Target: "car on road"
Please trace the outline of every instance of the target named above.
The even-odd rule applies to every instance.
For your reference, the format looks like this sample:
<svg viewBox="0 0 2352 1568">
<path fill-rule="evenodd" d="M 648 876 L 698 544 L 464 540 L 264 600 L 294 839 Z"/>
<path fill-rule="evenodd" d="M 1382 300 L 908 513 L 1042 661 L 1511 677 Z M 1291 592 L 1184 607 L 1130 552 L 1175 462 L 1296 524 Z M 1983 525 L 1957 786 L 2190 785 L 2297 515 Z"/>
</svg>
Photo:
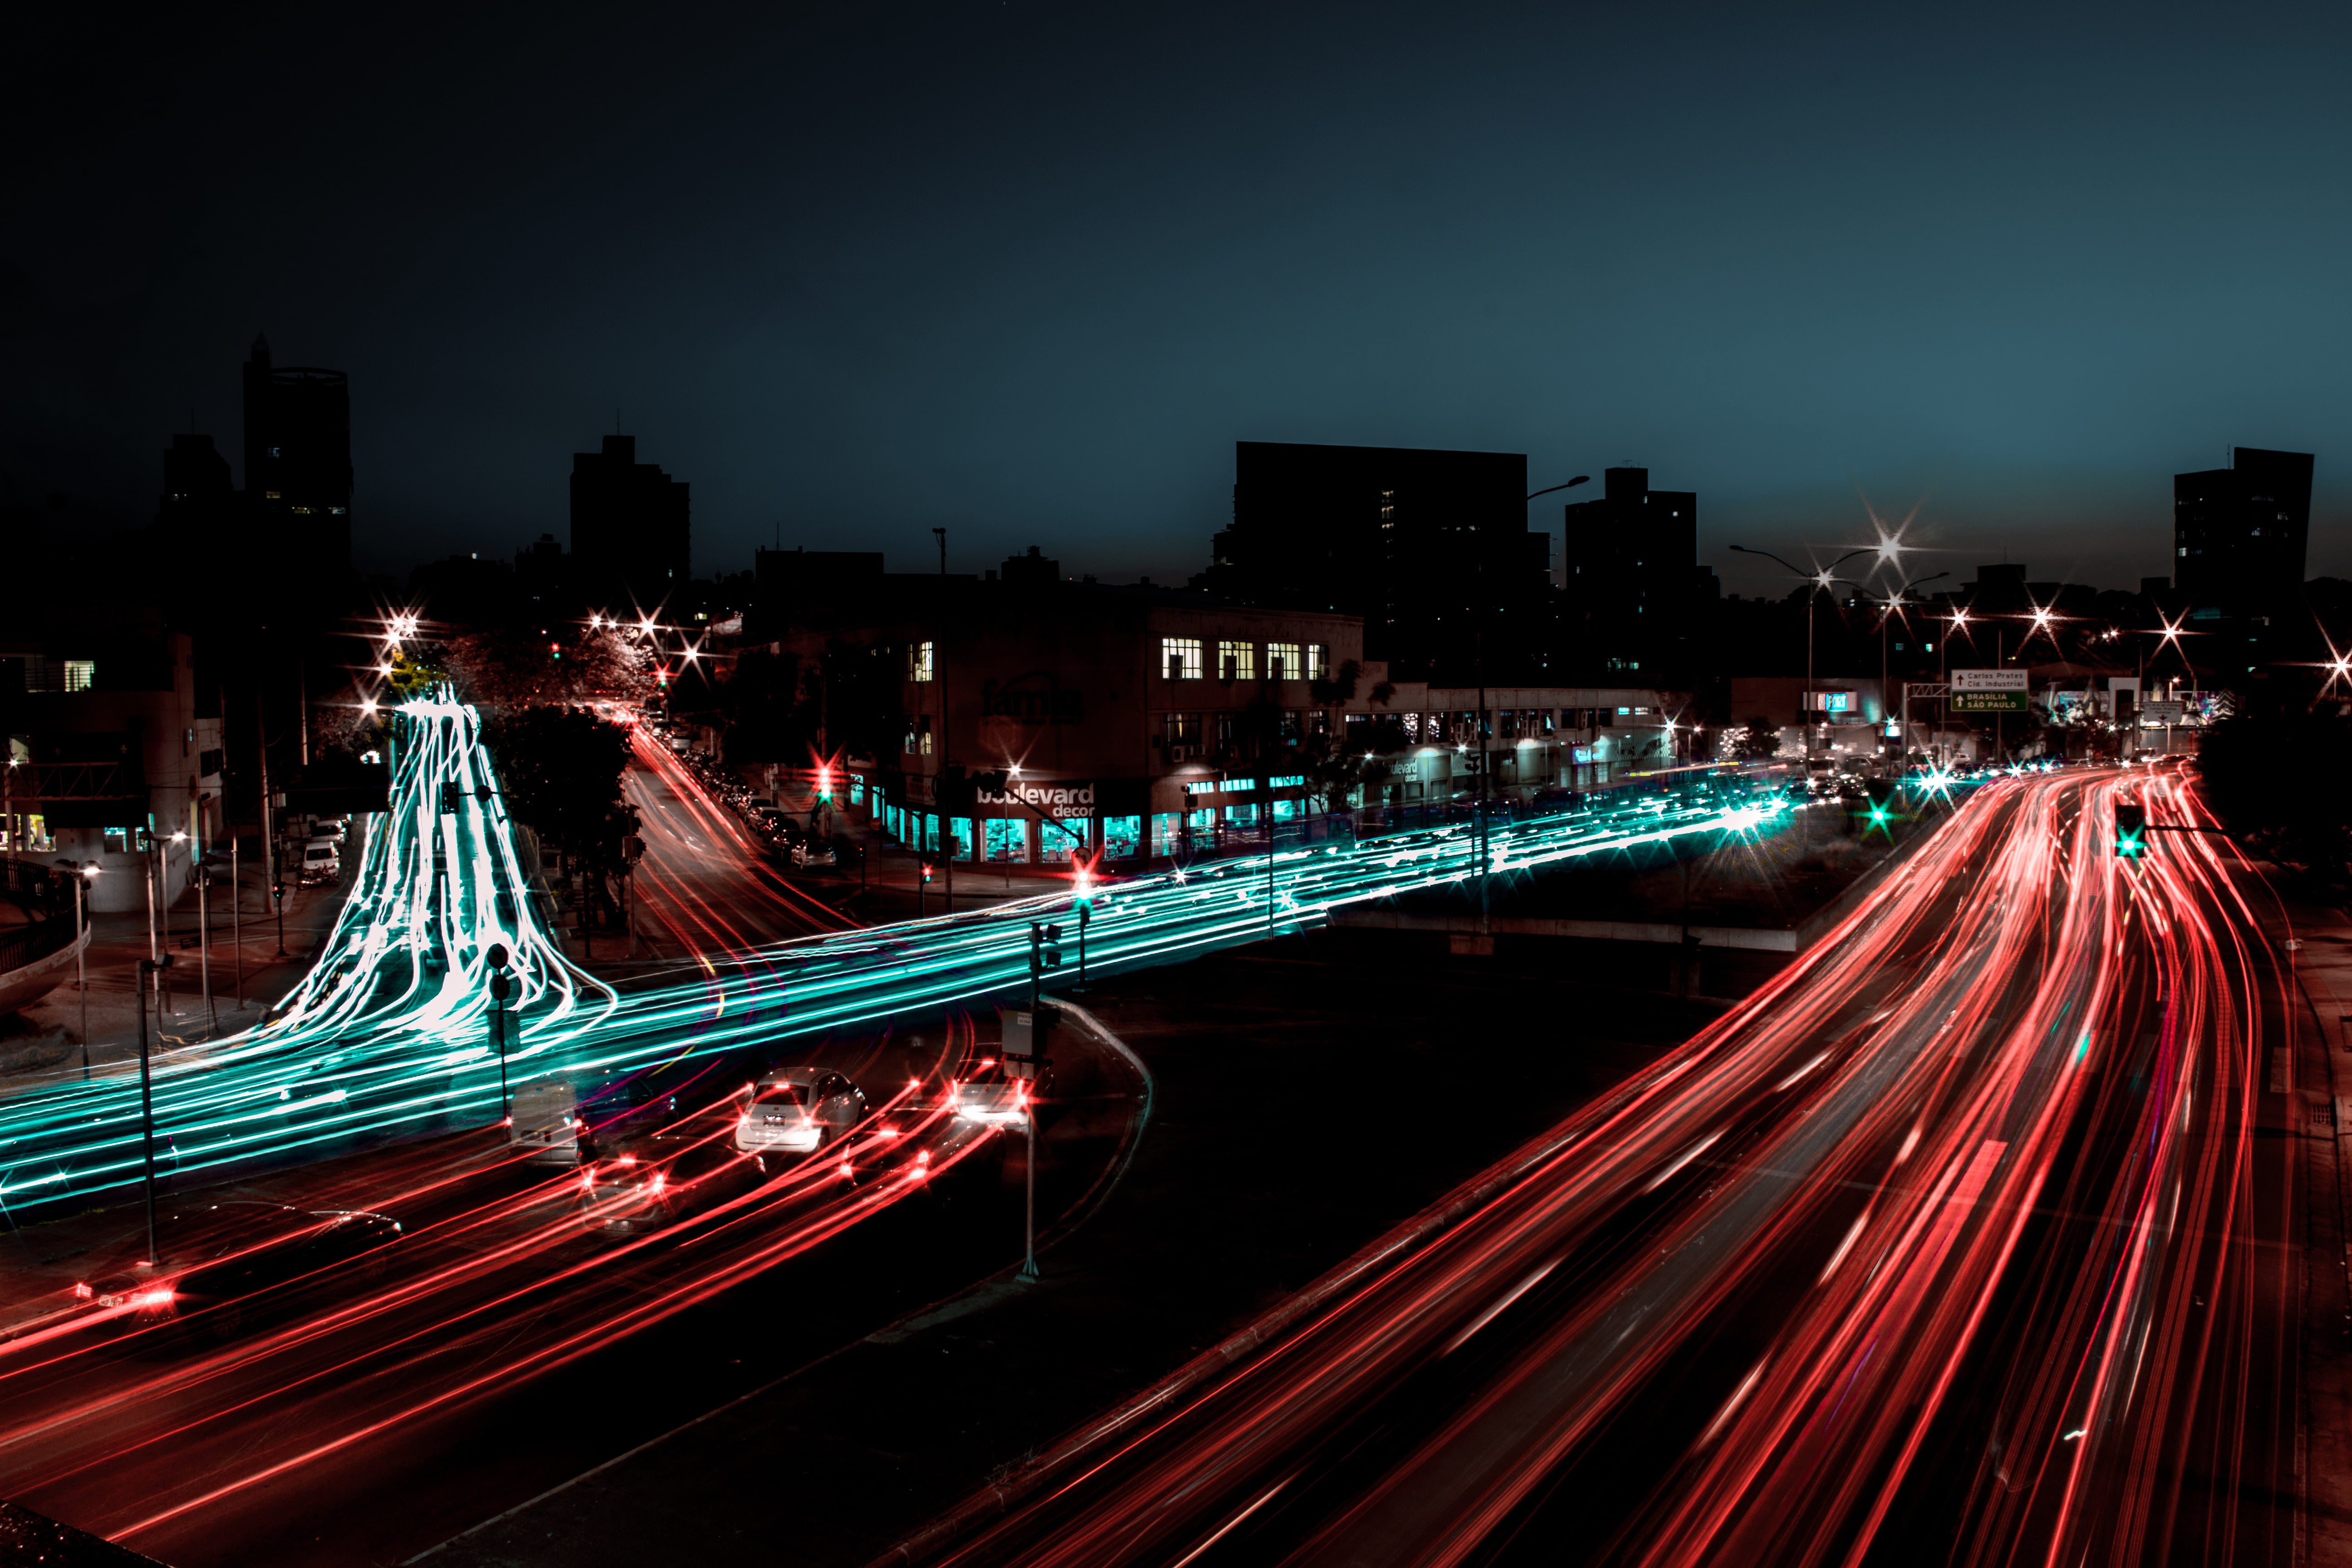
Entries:
<svg viewBox="0 0 2352 1568">
<path fill-rule="evenodd" d="M 837 856 L 833 844 L 811 837 L 803 837 L 793 842 L 791 850 L 791 858 L 795 867 L 805 868 L 813 867 L 832 867 L 837 864 Z"/>
<path fill-rule="evenodd" d="M 305 844 L 298 869 L 298 883 L 303 886 L 321 885 L 338 880 L 341 874 L 339 845 L 332 839 L 315 838 Z"/>
<path fill-rule="evenodd" d="M 325 1299 L 380 1275 L 403 1231 L 389 1215 L 360 1210 L 306 1211 L 267 1202 L 229 1200 L 173 1209 L 157 1217 L 157 1265 L 150 1267 L 143 1231 L 100 1258 L 70 1292 L 89 1328 L 120 1338 L 142 1333 L 149 1343 L 188 1338 L 230 1339 L 248 1324 Z"/>
<path fill-rule="evenodd" d="M 739 1152 L 757 1156 L 812 1155 L 848 1134 L 870 1111 L 864 1091 L 839 1071 L 799 1065 L 764 1073 L 757 1081 L 736 1122 L 732 1142 Z"/>
<path fill-rule="evenodd" d="M 721 1108 L 716 1116 L 709 1110 L 662 1127 L 614 1142 L 583 1172 L 577 1201 L 579 1212 L 593 1228 L 611 1235 L 633 1235 L 659 1229 L 754 1187 L 765 1173 L 760 1160 L 737 1152 Z"/>
</svg>

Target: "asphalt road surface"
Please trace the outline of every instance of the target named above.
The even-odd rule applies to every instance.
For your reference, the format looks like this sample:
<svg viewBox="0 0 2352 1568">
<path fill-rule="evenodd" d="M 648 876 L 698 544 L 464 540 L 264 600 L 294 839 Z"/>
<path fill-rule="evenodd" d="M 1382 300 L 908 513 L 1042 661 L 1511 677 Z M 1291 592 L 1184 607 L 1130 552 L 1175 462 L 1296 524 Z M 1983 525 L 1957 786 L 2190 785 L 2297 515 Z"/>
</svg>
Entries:
<svg viewBox="0 0 2352 1568">
<path fill-rule="evenodd" d="M 875 1110 L 859 1132 L 817 1157 L 746 1171 L 664 1226 L 642 1226 L 642 1202 L 583 1189 L 579 1168 L 522 1161 L 491 1131 L 453 1134 L 197 1196 L 257 1198 L 312 1210 L 368 1209 L 398 1217 L 406 1234 L 377 1258 L 331 1276 L 298 1310 L 247 1311 L 215 1333 L 198 1318 L 168 1334 L 63 1324 L 0 1346 L 0 1495 L 178 1565 L 397 1562 L 1003 1265 L 1018 1240 L 1024 1150 L 1018 1135 L 958 1124 L 946 1110 L 945 1084 L 993 1046 L 964 1018 L 844 1041 L 792 1058 L 847 1072 L 866 1088 Z M 1053 1176 L 1042 1192 L 1041 1224 L 1085 1201 L 1125 1137 L 1132 1086 L 1108 1089 L 1076 1042 L 1046 1136 Z M 134 1208 L 80 1225 L 92 1258 L 139 1233 Z M 691 1124 L 724 1142 L 737 1106 L 731 1094 Z M 59 1299 L 73 1258 L 46 1270 L 47 1295 Z"/>
<path fill-rule="evenodd" d="M 2143 862 L 2110 854 L 2112 801 L 2137 793 L 2161 825 L 2209 822 L 2179 777 L 2110 773 L 2008 781 L 1987 787 L 1833 936 L 1688 1045 L 1160 1384 L 1092 1423 L 889 1558 L 1024 1564 L 2029 1562 L 2286 1563 L 2295 1540 L 2295 1250 L 2281 972 L 2244 900 L 2262 890 L 2218 836 L 2158 832 Z"/>
<path fill-rule="evenodd" d="M 640 812 L 640 835 L 646 847 L 632 879 L 641 957 L 695 956 L 719 963 L 772 942 L 842 929 L 854 924 L 789 873 L 751 836 L 728 805 L 716 799 L 670 750 L 643 728 L 632 726 L 633 760 L 624 777 L 625 795 Z"/>
</svg>

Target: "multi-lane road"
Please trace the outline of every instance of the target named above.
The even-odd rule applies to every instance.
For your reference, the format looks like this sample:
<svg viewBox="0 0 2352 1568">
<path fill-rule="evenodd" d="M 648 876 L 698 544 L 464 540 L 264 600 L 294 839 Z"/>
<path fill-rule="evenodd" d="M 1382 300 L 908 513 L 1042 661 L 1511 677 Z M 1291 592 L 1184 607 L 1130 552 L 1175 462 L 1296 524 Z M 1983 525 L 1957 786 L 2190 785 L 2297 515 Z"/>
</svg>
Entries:
<svg viewBox="0 0 2352 1568">
<path fill-rule="evenodd" d="M 2111 854 L 2112 802 L 2131 791 L 2167 826 L 2210 826 L 2181 778 L 2105 773 L 2007 781 L 1987 787 L 1828 942 L 1672 1057 L 929 1531 L 897 1558 L 1034 1564 L 1605 1563 L 2288 1563 L 2294 1519 L 2293 1178 L 2264 1086 L 2281 1035 L 2282 981 L 2227 841 L 2200 832 L 2158 833 L 2145 861 Z"/>
</svg>

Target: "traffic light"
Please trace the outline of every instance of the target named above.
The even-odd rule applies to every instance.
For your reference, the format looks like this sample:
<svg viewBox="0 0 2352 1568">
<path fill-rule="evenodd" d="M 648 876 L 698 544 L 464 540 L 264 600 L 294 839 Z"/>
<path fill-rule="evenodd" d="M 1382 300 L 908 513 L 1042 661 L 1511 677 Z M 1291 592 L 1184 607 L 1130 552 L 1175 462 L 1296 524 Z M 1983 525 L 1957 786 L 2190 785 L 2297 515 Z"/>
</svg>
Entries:
<svg viewBox="0 0 2352 1568">
<path fill-rule="evenodd" d="M 821 766 L 817 775 L 815 797 L 819 803 L 830 803 L 833 798 L 833 786 L 830 766 Z"/>
<path fill-rule="evenodd" d="M 457 782 L 446 780 L 441 782 L 439 788 L 439 810 L 441 815 L 453 816 L 458 814 L 462 791 Z"/>
<path fill-rule="evenodd" d="M 2146 809 L 2137 802 L 2116 801 L 2114 807 L 2115 824 L 2112 852 L 2118 858 L 2136 859 L 2142 858 L 2146 851 Z"/>
<path fill-rule="evenodd" d="M 1884 829 L 1895 818 L 1896 781 L 1881 778 L 1869 780 L 1865 786 L 1867 796 L 1867 822 L 1870 826 Z"/>
<path fill-rule="evenodd" d="M 1063 934 L 1061 925 L 1032 922 L 1031 927 L 1033 976 L 1044 970 L 1059 967 L 1061 960 L 1059 946 Z"/>
<path fill-rule="evenodd" d="M 919 862 L 920 880 L 926 886 L 930 885 L 933 880 L 935 867 L 932 861 L 926 859 Z"/>
</svg>

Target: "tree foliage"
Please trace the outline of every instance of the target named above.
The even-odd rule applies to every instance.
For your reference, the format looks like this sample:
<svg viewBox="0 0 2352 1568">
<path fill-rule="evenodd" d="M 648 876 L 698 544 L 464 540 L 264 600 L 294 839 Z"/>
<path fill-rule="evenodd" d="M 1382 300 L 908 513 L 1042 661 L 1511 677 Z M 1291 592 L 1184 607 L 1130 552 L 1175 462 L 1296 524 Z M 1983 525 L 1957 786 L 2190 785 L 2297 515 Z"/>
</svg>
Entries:
<svg viewBox="0 0 2352 1568">
<path fill-rule="evenodd" d="M 1780 745 L 1780 730 L 1766 716 L 1759 715 L 1750 718 L 1744 731 L 1740 731 L 1735 742 L 1735 754 L 1741 761 L 1768 761 L 1777 755 Z"/>
<path fill-rule="evenodd" d="M 2197 763 L 2206 801 L 2237 838 L 2253 851 L 2337 887 L 2352 879 L 2352 796 L 2343 783 L 2352 773 L 2352 719 L 2332 707 L 2319 711 L 2278 710 L 2242 712 L 2223 719 L 2204 731 Z"/>
<path fill-rule="evenodd" d="M 627 730 L 576 709 L 538 706 L 501 714 L 485 722 L 484 738 L 495 763 L 509 816 L 533 828 L 542 837 L 598 863 L 618 864 L 619 842 L 635 826 L 635 814 L 623 799 L 620 781 L 631 753 Z"/>
<path fill-rule="evenodd" d="M 640 702 L 655 691 L 654 656 L 634 636 L 612 627 L 508 626 L 453 637 L 443 647 L 441 661 L 462 697 L 486 714 L 516 713 L 534 707 L 606 700 Z"/>
</svg>

